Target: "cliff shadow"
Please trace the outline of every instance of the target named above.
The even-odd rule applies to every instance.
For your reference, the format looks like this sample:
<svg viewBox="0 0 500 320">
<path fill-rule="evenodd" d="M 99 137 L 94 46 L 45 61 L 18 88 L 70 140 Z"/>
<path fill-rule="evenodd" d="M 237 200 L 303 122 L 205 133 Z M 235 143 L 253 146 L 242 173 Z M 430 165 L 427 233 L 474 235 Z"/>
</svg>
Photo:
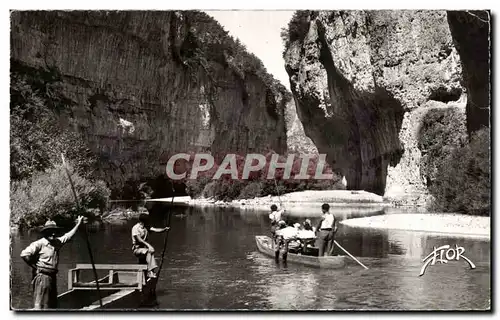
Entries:
<svg viewBox="0 0 500 320">
<path fill-rule="evenodd" d="M 329 102 L 333 115 L 329 121 L 336 128 L 343 128 L 338 123 L 343 123 L 343 127 L 348 132 L 337 132 L 330 130 L 330 141 L 344 144 L 340 149 L 331 144 L 329 146 L 335 151 L 328 154 L 334 158 L 341 158 L 341 161 L 329 161 L 334 168 L 338 168 L 338 164 L 344 165 L 340 169 L 346 175 L 348 189 L 361 189 L 381 195 L 385 192 L 388 165 L 394 166 L 399 163 L 404 151 L 399 139 L 404 113 L 403 105 L 386 89 L 377 86 L 370 92 L 355 89 L 352 85 L 336 67 L 326 40 L 324 27 L 319 21 L 317 24 L 320 43 L 320 61 L 327 73 L 328 87 L 330 98 Z M 344 155 L 334 154 L 343 149 Z M 335 138 L 341 134 L 341 138 Z"/>
</svg>

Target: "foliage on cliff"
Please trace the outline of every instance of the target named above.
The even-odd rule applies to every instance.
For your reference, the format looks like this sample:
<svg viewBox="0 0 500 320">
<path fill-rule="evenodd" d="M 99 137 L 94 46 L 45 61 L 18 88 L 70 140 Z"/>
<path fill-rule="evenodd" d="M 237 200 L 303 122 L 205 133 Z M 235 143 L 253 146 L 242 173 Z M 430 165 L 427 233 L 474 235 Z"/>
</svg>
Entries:
<svg viewBox="0 0 500 320">
<path fill-rule="evenodd" d="M 438 210 L 442 210 L 446 212 L 459 212 L 476 215 L 490 215 L 491 207 L 491 179 L 490 170 L 491 166 L 490 159 L 490 134 L 489 129 L 482 129 L 473 134 L 470 143 L 460 148 L 455 149 L 450 155 L 446 157 L 439 167 L 436 182 L 430 189 L 431 193 L 436 197 L 436 206 Z"/>
<path fill-rule="evenodd" d="M 186 41 L 184 46 L 180 50 L 180 58 L 188 65 L 201 65 L 209 76 L 215 73 L 214 64 L 216 63 L 221 64 L 229 68 L 243 81 L 250 77 L 257 77 L 268 87 L 269 91 L 263 94 L 270 95 L 267 100 L 269 103 L 268 107 L 271 107 L 275 102 L 276 97 L 280 96 L 284 97 L 287 101 L 291 99 L 291 93 L 277 80 L 272 75 L 268 73 L 261 60 L 247 49 L 238 39 L 234 39 L 217 21 L 204 12 L 194 11 L 183 11 L 182 14 L 187 18 L 187 22 L 190 27 L 188 33 L 189 41 Z M 270 109 L 269 112 L 278 114 L 281 113 L 274 105 L 274 110 Z"/>
<path fill-rule="evenodd" d="M 464 114 L 453 109 L 439 109 L 429 111 L 423 121 L 420 133 L 419 147 L 423 154 L 421 165 L 421 171 L 425 178 L 430 192 L 435 197 L 433 210 L 448 212 L 458 212 L 476 215 L 489 215 L 491 208 L 490 194 L 491 190 L 490 175 L 490 133 L 487 127 L 475 133 L 469 141 L 465 126 Z"/>
<path fill-rule="evenodd" d="M 309 30 L 309 26 L 310 20 L 314 18 L 317 13 L 313 11 L 307 10 L 297 10 L 293 15 L 291 19 L 288 24 L 287 28 L 282 28 L 280 35 L 284 45 L 283 56 L 288 49 L 291 42 L 297 41 L 302 42 L 307 34 Z"/>
<path fill-rule="evenodd" d="M 82 176 L 89 177 L 95 165 L 95 157 L 79 136 L 74 132 L 62 128 L 58 121 L 58 115 L 62 113 L 70 102 L 57 94 L 60 83 L 60 76 L 55 69 L 38 70 L 21 66 L 13 61 L 11 66 L 10 139 L 10 153 L 11 157 L 10 166 L 10 175 L 12 180 L 20 180 L 29 178 L 37 172 L 46 170 L 61 162 L 61 153 L 64 153 L 66 157 L 76 163 L 76 168 Z"/>
<path fill-rule="evenodd" d="M 93 181 L 91 174 L 97 160 L 77 133 L 62 129 L 58 122 L 58 114 L 62 113 L 69 102 L 57 95 L 57 87 L 60 83 L 59 76 L 55 70 L 35 70 L 13 63 L 11 67 L 10 141 L 11 212 L 11 222 L 22 227 L 32 227 L 43 222 L 47 219 L 70 219 L 76 211 L 67 176 L 61 166 L 61 153 L 64 153 L 70 162 L 75 164 L 76 175 L 74 176 L 77 192 L 81 198 L 82 209 L 92 208 L 102 209 L 109 196 L 109 191 L 102 181 Z"/>
</svg>

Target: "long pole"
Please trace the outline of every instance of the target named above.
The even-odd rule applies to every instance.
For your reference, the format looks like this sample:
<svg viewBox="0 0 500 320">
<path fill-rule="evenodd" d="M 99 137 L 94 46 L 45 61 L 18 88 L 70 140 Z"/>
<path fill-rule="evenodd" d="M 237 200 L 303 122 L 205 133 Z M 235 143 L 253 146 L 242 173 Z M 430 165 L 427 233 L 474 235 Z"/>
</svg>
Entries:
<svg viewBox="0 0 500 320">
<path fill-rule="evenodd" d="M 94 262 L 94 261 L 88 235 L 85 229 L 84 229 L 83 233 L 85 238 L 89 255 L 93 270 L 93 272 L 96 284 L 97 291 L 99 299 L 100 306 L 103 307 L 102 302 L 99 285 L 98 277 Z M 63 154 L 61 154 L 62 161 L 70 183 L 71 187 L 75 200 L 76 206 L 79 211 L 80 207 L 78 199 L 72 179 L 68 168 L 66 164 L 65 159 Z"/>
<path fill-rule="evenodd" d="M 161 260 L 157 275 L 157 279 L 159 278 L 160 272 L 162 268 L 164 260 L 164 253 L 165 255 L 167 245 L 169 230 L 166 231 L 166 232 L 162 254 Z M 175 196 L 175 189 L 172 181 L 172 189 L 173 193 L 172 195 L 171 206 L 169 209 L 168 215 L 167 218 L 167 227 L 170 227 L 171 218 L 171 214 L 172 214 L 171 210 Z"/>
<path fill-rule="evenodd" d="M 280 207 L 282 207 L 282 203 L 280 197 L 280 195 L 277 183 L 275 176 L 274 179 L 276 190 L 278 195 L 278 199 L 280 203 Z"/>
<path fill-rule="evenodd" d="M 341 246 L 340 245 L 335 239 L 334 242 L 339 248 L 340 248 L 348 255 L 358 263 L 366 269 L 369 269 L 357 259 L 353 256 L 345 249 Z"/>
</svg>

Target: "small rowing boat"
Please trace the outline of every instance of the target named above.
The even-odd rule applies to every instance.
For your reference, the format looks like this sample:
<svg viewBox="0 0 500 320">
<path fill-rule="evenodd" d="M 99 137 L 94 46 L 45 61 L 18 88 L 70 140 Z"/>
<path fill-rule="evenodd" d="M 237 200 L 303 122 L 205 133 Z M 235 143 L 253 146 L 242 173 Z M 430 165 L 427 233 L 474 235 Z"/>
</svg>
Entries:
<svg viewBox="0 0 500 320">
<path fill-rule="evenodd" d="M 104 309 L 113 310 L 136 309 L 154 305 L 156 302 L 156 279 L 146 278 L 147 265 L 139 264 L 95 264 L 96 270 L 108 270 L 108 275 L 98 280 L 102 306 L 101 306 L 95 281 L 86 282 L 81 280 L 81 271 L 88 270 L 92 270 L 92 264 L 77 264 L 76 268 L 68 270 L 68 290 L 58 296 L 58 309 L 75 310 L 97 310 Z"/>
<path fill-rule="evenodd" d="M 326 256 L 322 257 L 307 255 L 305 255 L 288 252 L 286 261 L 289 262 L 310 266 L 328 269 L 334 269 L 343 268 L 345 265 L 346 256 Z M 255 236 L 257 246 L 260 252 L 272 257 L 275 257 L 275 251 L 273 247 L 272 239 L 267 236 Z"/>
</svg>

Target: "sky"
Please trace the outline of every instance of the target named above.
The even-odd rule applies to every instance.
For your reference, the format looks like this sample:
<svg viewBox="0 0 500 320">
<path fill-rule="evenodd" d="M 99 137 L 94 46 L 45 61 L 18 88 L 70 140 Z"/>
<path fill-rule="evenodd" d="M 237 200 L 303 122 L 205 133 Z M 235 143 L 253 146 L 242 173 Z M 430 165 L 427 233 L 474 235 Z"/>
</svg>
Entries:
<svg viewBox="0 0 500 320">
<path fill-rule="evenodd" d="M 234 37 L 238 38 L 247 48 L 253 54 L 260 58 L 268 72 L 281 82 L 286 88 L 290 89 L 289 83 L 289 79 L 284 67 L 284 61 L 282 57 L 282 53 L 284 49 L 280 34 L 282 28 L 287 26 L 292 16 L 294 11 L 204 11 L 214 18 Z"/>
</svg>

